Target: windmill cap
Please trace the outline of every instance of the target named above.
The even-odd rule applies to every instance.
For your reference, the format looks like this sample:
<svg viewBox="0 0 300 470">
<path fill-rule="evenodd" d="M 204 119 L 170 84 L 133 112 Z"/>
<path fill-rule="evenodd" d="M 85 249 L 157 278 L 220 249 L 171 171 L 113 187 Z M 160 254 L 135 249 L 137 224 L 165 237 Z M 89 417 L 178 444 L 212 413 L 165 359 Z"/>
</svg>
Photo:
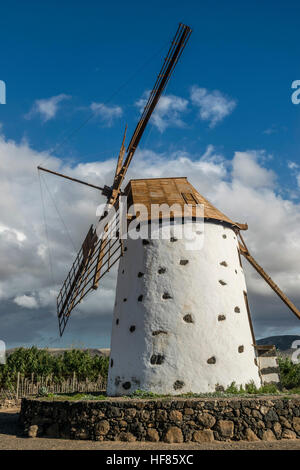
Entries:
<svg viewBox="0 0 300 470">
<path fill-rule="evenodd" d="M 216 221 L 225 223 L 240 230 L 247 230 L 249 225 L 235 222 L 220 211 L 214 206 L 195 189 L 187 179 L 187 177 L 170 177 L 168 178 L 158 178 L 136 179 L 130 180 L 125 189 L 124 194 L 129 198 L 130 204 L 143 204 L 147 209 L 149 215 L 148 220 L 151 220 L 151 205 L 155 204 L 157 205 L 166 204 L 170 207 L 175 204 L 182 206 L 180 214 L 182 215 L 185 204 L 191 205 L 194 213 L 196 214 L 196 205 L 201 204 L 204 206 L 204 217 L 206 220 L 210 219 Z M 176 216 L 176 210 L 173 215 Z"/>
</svg>

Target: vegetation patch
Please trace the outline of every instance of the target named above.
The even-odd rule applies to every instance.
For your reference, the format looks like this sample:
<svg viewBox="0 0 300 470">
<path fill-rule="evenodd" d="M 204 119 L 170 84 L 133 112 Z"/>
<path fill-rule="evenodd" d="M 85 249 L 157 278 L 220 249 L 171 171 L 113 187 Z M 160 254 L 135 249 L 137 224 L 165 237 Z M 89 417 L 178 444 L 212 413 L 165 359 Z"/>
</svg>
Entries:
<svg viewBox="0 0 300 470">
<path fill-rule="evenodd" d="M 102 356 L 92 356 L 89 352 L 76 349 L 65 351 L 62 354 L 56 355 L 51 354 L 47 349 L 39 349 L 34 346 L 30 348 L 17 348 L 7 359 L 6 364 L 0 365 L 0 388 L 8 388 L 16 383 L 18 373 L 28 377 L 33 373 L 38 377 L 50 377 L 53 382 L 58 382 L 62 380 L 67 376 L 71 376 L 75 373 L 78 380 L 85 380 L 96 381 L 100 376 L 106 379 L 108 372 L 109 358 Z"/>
</svg>

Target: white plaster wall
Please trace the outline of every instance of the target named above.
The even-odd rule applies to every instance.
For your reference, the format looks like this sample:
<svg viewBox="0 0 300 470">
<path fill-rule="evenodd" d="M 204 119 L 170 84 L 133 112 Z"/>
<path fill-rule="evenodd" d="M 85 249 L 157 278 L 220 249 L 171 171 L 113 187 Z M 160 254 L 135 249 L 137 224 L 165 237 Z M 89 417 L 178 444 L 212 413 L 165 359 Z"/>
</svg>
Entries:
<svg viewBox="0 0 300 470">
<path fill-rule="evenodd" d="M 277 356 L 262 356 L 258 357 L 259 367 L 262 372 L 262 379 L 263 383 L 278 383 L 280 382 L 279 371 Z M 278 373 L 274 372 L 270 373 L 267 374 L 263 373 L 263 370 L 269 368 L 274 368 L 278 369 Z"/>
<path fill-rule="evenodd" d="M 138 389 L 164 394 L 178 394 L 190 392 L 214 392 L 217 384 L 227 388 L 234 380 L 238 385 L 248 383 L 253 380 L 257 387 L 261 385 L 251 334 L 243 292 L 246 288 L 244 274 L 239 261 L 236 236 L 233 230 L 222 225 L 206 222 L 202 231 L 197 235 L 199 244 L 203 242 L 203 248 L 197 251 L 187 250 L 186 240 L 150 240 L 148 245 L 144 245 L 141 239 L 135 240 L 128 239 L 125 243 L 126 251 L 120 261 L 111 342 L 111 365 L 109 371 L 107 391 L 109 395 L 127 395 Z M 150 359 L 153 354 L 160 354 L 165 357 L 162 364 L 151 365 Z M 187 323 L 183 318 L 187 313 L 192 315 L 193 323 Z M 210 364 L 206 361 L 214 356 L 216 360 L 216 364 Z M 162 299 L 164 293 L 169 293 L 172 299 Z M 218 315 L 226 315 L 226 320 L 218 321 Z M 179 381 L 183 387 L 175 389 L 174 384 Z M 181 265 L 179 260 L 188 260 L 187 265 Z M 154 336 L 153 332 L 160 330 L 165 332 Z M 159 268 L 166 268 L 165 273 L 159 274 Z M 238 352 L 239 346 L 244 346 L 244 352 Z M 220 265 L 223 261 L 227 262 L 227 267 Z M 189 223 L 189 231 L 195 226 Z M 224 281 L 227 285 L 220 285 L 220 280 Z M 143 295 L 142 301 L 138 301 L 139 295 Z M 138 272 L 143 273 L 143 277 L 138 277 Z M 131 325 L 135 327 L 134 331 L 130 332 Z M 236 306 L 240 309 L 239 313 L 235 312 Z"/>
</svg>

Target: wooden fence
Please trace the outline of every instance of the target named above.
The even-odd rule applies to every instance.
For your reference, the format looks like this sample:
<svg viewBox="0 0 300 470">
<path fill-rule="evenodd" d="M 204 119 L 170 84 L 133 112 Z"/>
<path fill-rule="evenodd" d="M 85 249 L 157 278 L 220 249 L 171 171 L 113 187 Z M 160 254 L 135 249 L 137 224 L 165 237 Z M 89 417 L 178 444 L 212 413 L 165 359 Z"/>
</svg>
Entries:
<svg viewBox="0 0 300 470">
<path fill-rule="evenodd" d="M 66 393 L 85 393 L 98 392 L 106 390 L 106 379 L 99 375 L 96 381 L 91 381 L 87 379 L 83 380 L 77 377 L 76 372 L 71 376 L 65 376 L 58 379 L 51 376 L 37 376 L 33 374 L 29 377 L 24 376 L 18 372 L 16 383 L 6 388 L 0 388 L 0 399 L 17 399 L 37 395 L 41 393 L 51 393 L 55 394 Z"/>
</svg>

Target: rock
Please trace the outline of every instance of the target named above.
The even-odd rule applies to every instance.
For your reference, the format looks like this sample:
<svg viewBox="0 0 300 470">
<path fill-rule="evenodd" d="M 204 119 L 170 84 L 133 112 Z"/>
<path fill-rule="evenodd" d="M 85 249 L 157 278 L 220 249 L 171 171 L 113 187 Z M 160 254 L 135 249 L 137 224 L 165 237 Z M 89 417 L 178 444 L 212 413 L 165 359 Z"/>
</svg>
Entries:
<svg viewBox="0 0 300 470">
<path fill-rule="evenodd" d="M 276 441 L 276 437 L 275 436 L 271 429 L 266 429 L 268 430 L 263 431 L 262 438 L 263 441 Z"/>
<path fill-rule="evenodd" d="M 228 420 L 222 420 L 218 421 L 218 429 L 221 435 L 227 439 L 232 437 L 234 432 L 234 424 L 232 421 Z"/>
<path fill-rule="evenodd" d="M 265 425 L 263 421 L 262 420 L 258 420 L 257 425 L 258 428 L 260 429 L 264 429 L 265 427 Z"/>
<path fill-rule="evenodd" d="M 96 417 L 99 418 L 103 418 L 105 416 L 103 412 L 104 411 L 98 410 L 93 410 L 92 414 Z"/>
<path fill-rule="evenodd" d="M 206 428 L 212 428 L 216 422 L 216 420 L 211 414 L 207 413 L 203 413 L 202 415 L 198 415 L 198 419 L 199 423 L 203 425 Z"/>
<path fill-rule="evenodd" d="M 297 434 L 300 434 L 300 417 L 294 417 L 293 420 L 293 427 Z"/>
<path fill-rule="evenodd" d="M 108 432 L 110 428 L 110 425 L 108 421 L 106 420 L 101 420 L 100 422 L 96 424 L 95 429 L 95 434 L 100 435 L 106 435 Z"/>
<path fill-rule="evenodd" d="M 254 418 L 261 419 L 261 417 L 262 417 L 260 412 L 258 410 L 254 409 L 253 411 L 252 409 L 252 415 Z"/>
<path fill-rule="evenodd" d="M 88 431 L 89 430 L 83 429 L 82 429 L 75 434 L 75 439 L 84 440 L 88 440 L 90 437 Z"/>
<path fill-rule="evenodd" d="M 210 442 L 214 441 L 214 434 L 212 430 L 208 429 L 204 430 L 199 430 L 194 432 L 193 437 L 193 441 L 198 442 Z"/>
<path fill-rule="evenodd" d="M 297 439 L 297 437 L 296 433 L 288 429 L 285 429 L 282 434 L 282 439 Z"/>
<path fill-rule="evenodd" d="M 136 412 L 137 412 L 135 408 L 129 408 L 125 411 L 127 412 L 125 413 L 127 417 L 134 418 L 136 416 Z"/>
<path fill-rule="evenodd" d="M 270 408 L 263 405 L 260 407 L 260 413 L 261 411 L 262 415 L 266 415 L 268 413 L 269 409 Z"/>
<path fill-rule="evenodd" d="M 112 418 L 118 417 L 122 417 L 122 411 L 117 407 L 110 407 L 107 414 L 110 417 L 114 417 Z"/>
<path fill-rule="evenodd" d="M 275 422 L 273 421 L 278 421 L 278 416 L 276 412 L 272 409 L 270 409 L 265 415 L 265 420 L 268 421 Z"/>
<path fill-rule="evenodd" d="M 59 428 L 58 423 L 54 423 L 47 427 L 46 432 L 46 436 L 49 437 L 56 438 L 54 437 L 59 437 Z"/>
<path fill-rule="evenodd" d="M 192 416 L 194 414 L 194 410 L 190 408 L 186 408 L 185 407 L 184 414 L 188 416 Z"/>
<path fill-rule="evenodd" d="M 182 443 L 183 441 L 183 436 L 181 431 L 180 428 L 176 427 L 177 426 L 173 426 L 169 428 L 165 436 L 164 441 L 168 443 Z"/>
<path fill-rule="evenodd" d="M 152 442 L 158 442 L 160 440 L 159 435 L 156 429 L 150 428 L 147 431 L 147 439 Z"/>
<path fill-rule="evenodd" d="M 33 438 L 35 438 L 37 436 L 38 430 L 38 426 L 36 425 L 31 425 L 28 430 L 28 437 Z"/>
<path fill-rule="evenodd" d="M 141 419 L 144 421 L 148 421 L 150 417 L 150 415 L 149 411 L 145 410 L 144 409 L 141 413 Z"/>
<path fill-rule="evenodd" d="M 251 409 L 246 407 L 243 409 L 243 410 L 246 415 L 250 417 L 251 415 Z"/>
<path fill-rule="evenodd" d="M 60 435 L 59 433 L 60 438 L 64 439 L 68 439 L 72 438 L 70 436 L 70 431 L 68 426 L 66 425 L 67 426 L 63 426 L 65 425 L 61 426 Z"/>
<path fill-rule="evenodd" d="M 245 436 L 246 440 L 251 442 L 258 441 L 259 441 L 259 439 L 253 431 L 249 428 L 247 428 L 245 432 Z"/>
<path fill-rule="evenodd" d="M 182 420 L 182 414 L 181 412 L 176 410 L 172 410 L 169 415 L 169 417 L 170 421 L 179 422 L 183 421 Z"/>
<path fill-rule="evenodd" d="M 129 432 L 122 432 L 118 435 L 120 436 L 116 436 L 115 440 L 119 440 L 125 442 L 132 442 L 136 441 L 136 437 L 134 435 Z"/>
<path fill-rule="evenodd" d="M 192 420 L 188 421 L 185 422 L 186 426 L 188 426 L 192 428 L 194 428 L 196 425 L 196 423 Z"/>
<path fill-rule="evenodd" d="M 281 435 L 282 430 L 281 426 L 279 422 L 275 422 L 273 426 L 273 430 L 275 434 L 275 436 L 279 439 Z"/>
<path fill-rule="evenodd" d="M 164 410 L 158 410 L 156 413 L 156 419 L 159 421 L 167 421 L 168 417 L 167 412 Z"/>
<path fill-rule="evenodd" d="M 142 423 L 136 420 L 131 426 L 131 431 L 132 431 L 136 434 L 138 435 L 143 433 L 144 431 L 144 427 Z"/>
<path fill-rule="evenodd" d="M 279 419 L 283 427 L 286 428 L 290 429 L 291 428 L 291 424 L 290 423 L 284 416 L 280 416 L 280 418 Z"/>
</svg>

